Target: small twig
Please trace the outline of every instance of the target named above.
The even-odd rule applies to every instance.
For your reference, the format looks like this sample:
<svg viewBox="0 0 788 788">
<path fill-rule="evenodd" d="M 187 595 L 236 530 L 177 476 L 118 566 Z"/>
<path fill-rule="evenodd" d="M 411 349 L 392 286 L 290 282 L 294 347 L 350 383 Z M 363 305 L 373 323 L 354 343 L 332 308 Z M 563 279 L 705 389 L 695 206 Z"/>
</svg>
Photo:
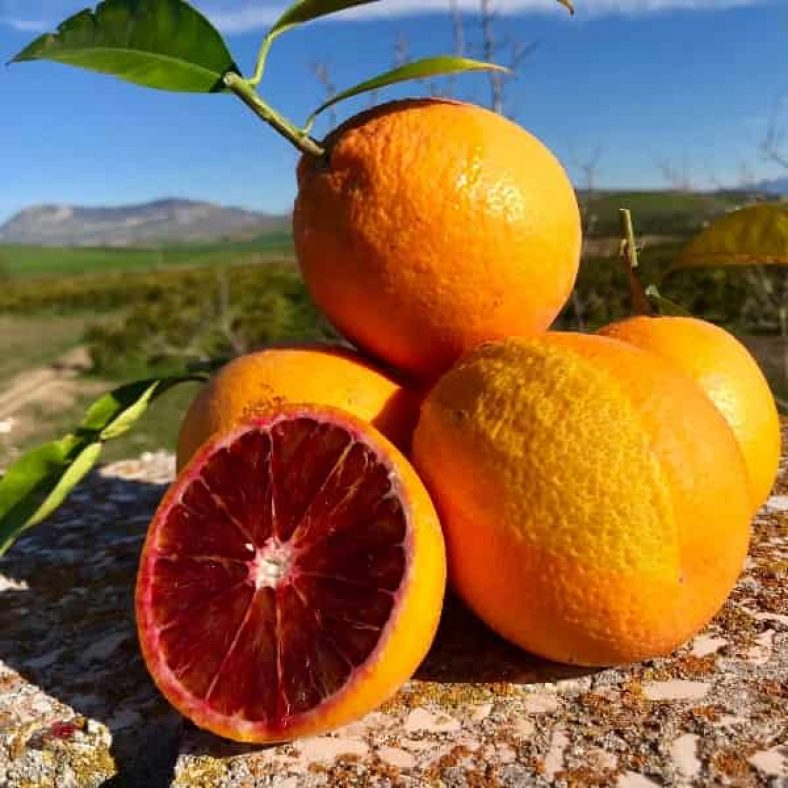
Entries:
<svg viewBox="0 0 788 788">
<path fill-rule="evenodd" d="M 785 129 L 780 126 L 779 119 L 782 103 L 782 99 L 778 99 L 772 111 L 764 138 L 760 145 L 762 154 L 766 160 L 773 162 L 784 168 L 788 169 L 788 152 L 783 152 L 783 146 L 785 143 Z"/>
<path fill-rule="evenodd" d="M 337 88 L 331 76 L 331 64 L 327 61 L 315 62 L 311 65 L 312 73 L 320 84 L 324 92 L 325 100 L 333 99 L 337 92 Z M 338 119 L 335 107 L 331 107 L 328 114 L 328 124 L 330 129 L 334 129 L 337 125 Z"/>
</svg>

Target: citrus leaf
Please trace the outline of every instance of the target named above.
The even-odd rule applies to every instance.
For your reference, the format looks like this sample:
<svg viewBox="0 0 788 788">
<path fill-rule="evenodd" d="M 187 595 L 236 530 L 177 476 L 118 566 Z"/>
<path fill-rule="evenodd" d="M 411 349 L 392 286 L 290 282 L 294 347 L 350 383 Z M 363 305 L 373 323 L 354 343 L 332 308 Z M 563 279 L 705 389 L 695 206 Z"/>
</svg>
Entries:
<svg viewBox="0 0 788 788">
<path fill-rule="evenodd" d="M 12 59 L 11 63 L 36 60 L 50 60 L 111 75 L 142 86 L 178 92 L 213 92 L 223 89 L 222 77 L 230 71 L 237 71 L 230 53 L 220 34 L 206 18 L 184 0 L 105 0 L 93 11 L 85 10 L 64 21 L 56 32 L 42 35 Z"/>
<path fill-rule="evenodd" d="M 307 121 L 307 129 L 311 126 L 315 118 L 322 112 L 339 102 L 362 93 L 374 91 L 393 84 L 429 77 L 475 71 L 508 71 L 508 69 L 488 62 L 453 56 L 444 55 L 425 58 L 411 62 L 356 85 L 339 93 L 324 103 L 314 111 Z"/>
<path fill-rule="evenodd" d="M 730 213 L 716 220 L 694 238 L 685 248 L 674 265 L 672 269 L 736 265 L 788 265 L 788 203 L 762 203 L 746 207 Z"/>
<path fill-rule="evenodd" d="M 13 544 L 23 531 L 39 523 L 59 506 L 71 490 L 93 467 L 101 452 L 101 444 L 96 442 L 83 442 L 73 435 L 69 435 L 64 438 L 38 447 L 20 457 L 7 471 L 0 482 L 0 555 L 4 554 Z"/>
<path fill-rule="evenodd" d="M 100 456 L 103 444 L 124 434 L 132 428 L 154 400 L 176 385 L 186 382 L 205 382 L 207 375 L 190 374 L 183 376 L 144 380 L 122 386 L 96 400 L 88 409 L 80 425 L 74 433 L 30 450 L 9 467 L 0 481 L 0 556 L 7 551 L 23 531 L 41 522 L 58 508 L 73 489 L 95 465 Z"/>
<path fill-rule="evenodd" d="M 273 38 L 300 24 L 353 7 L 380 1 L 378 0 L 298 0 L 280 16 L 268 33 L 268 39 Z"/>
<path fill-rule="evenodd" d="M 147 379 L 124 385 L 102 396 L 89 407 L 79 429 L 79 433 L 92 433 L 103 441 L 115 439 L 128 432 L 145 412 L 153 401 L 175 385 L 186 382 L 202 382 L 207 379 L 204 375 L 192 374 L 178 377 Z"/>
<path fill-rule="evenodd" d="M 102 450 L 102 444 L 98 442 L 93 442 L 80 447 L 57 480 L 54 486 L 36 512 L 26 523 L 25 528 L 38 524 L 55 511 L 62 504 L 69 493 L 95 465 L 98 460 Z"/>
<path fill-rule="evenodd" d="M 649 301 L 655 305 L 660 315 L 669 316 L 688 317 L 692 317 L 691 312 L 675 302 L 662 296 L 657 286 L 652 284 L 645 288 L 645 294 Z"/>
</svg>

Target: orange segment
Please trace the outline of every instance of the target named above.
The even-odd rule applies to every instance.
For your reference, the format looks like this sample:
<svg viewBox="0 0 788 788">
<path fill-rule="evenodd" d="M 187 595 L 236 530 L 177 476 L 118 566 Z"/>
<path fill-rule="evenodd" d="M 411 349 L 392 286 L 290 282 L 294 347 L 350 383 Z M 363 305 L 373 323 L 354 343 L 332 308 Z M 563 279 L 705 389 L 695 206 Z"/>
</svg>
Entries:
<svg viewBox="0 0 788 788">
<path fill-rule="evenodd" d="M 136 599 L 139 634 L 146 663 L 158 686 L 175 707 L 202 727 L 236 740 L 262 742 L 284 740 L 333 728 L 375 708 L 411 676 L 429 647 L 439 619 L 445 581 L 445 559 L 439 523 L 425 490 L 403 456 L 369 425 L 330 407 L 291 406 L 243 426 L 204 447 L 171 488 L 153 519 L 142 555 Z"/>
</svg>

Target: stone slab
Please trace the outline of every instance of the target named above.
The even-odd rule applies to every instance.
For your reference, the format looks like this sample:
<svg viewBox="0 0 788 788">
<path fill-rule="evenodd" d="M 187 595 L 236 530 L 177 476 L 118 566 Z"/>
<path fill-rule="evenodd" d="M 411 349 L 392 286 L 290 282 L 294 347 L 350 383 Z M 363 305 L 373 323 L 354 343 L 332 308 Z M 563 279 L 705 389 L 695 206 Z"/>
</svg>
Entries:
<svg viewBox="0 0 788 788">
<path fill-rule="evenodd" d="M 784 465 L 772 500 L 758 515 L 746 570 L 724 609 L 706 629 L 673 656 L 619 669 L 587 670 L 554 665 L 528 655 L 493 635 L 456 600 L 450 599 L 433 649 L 415 678 L 381 709 L 331 735 L 268 748 L 237 745 L 197 730 L 167 706 L 150 682 L 138 653 L 132 607 L 134 574 L 147 523 L 173 471 L 172 457 L 158 453 L 108 467 L 90 477 L 52 521 L 29 533 L 0 564 L 0 785 L 16 788 L 90 786 L 297 788 L 313 786 L 670 786 L 676 785 L 788 786 L 788 511 L 782 504 L 788 494 L 788 468 Z"/>
</svg>

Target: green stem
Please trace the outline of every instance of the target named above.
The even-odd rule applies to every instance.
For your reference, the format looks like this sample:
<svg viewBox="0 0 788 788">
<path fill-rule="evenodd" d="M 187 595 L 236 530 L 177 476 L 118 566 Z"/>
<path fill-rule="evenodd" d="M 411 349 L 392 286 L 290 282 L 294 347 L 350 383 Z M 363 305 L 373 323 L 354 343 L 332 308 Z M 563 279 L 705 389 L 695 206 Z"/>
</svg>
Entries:
<svg viewBox="0 0 788 788">
<path fill-rule="evenodd" d="M 621 245 L 621 255 L 626 267 L 632 303 L 633 313 L 640 315 L 651 315 L 652 311 L 648 297 L 636 273 L 639 263 L 637 246 L 631 212 L 627 209 L 620 209 L 619 213 L 622 238 Z"/>
<path fill-rule="evenodd" d="M 254 113 L 305 154 L 320 158 L 324 158 L 326 151 L 309 134 L 298 128 L 266 104 L 247 80 L 232 71 L 225 75 L 223 82 L 227 88 L 242 100 Z"/>
<path fill-rule="evenodd" d="M 264 38 L 259 51 L 254 75 L 249 81 L 249 85 L 256 87 L 261 83 L 263 76 L 267 59 L 270 49 L 275 37 L 269 34 Z"/>
<path fill-rule="evenodd" d="M 629 268 L 633 270 L 637 268 L 639 264 L 637 247 L 631 211 L 627 209 L 620 209 L 619 213 L 622 238 L 622 251 L 629 266 Z"/>
</svg>

